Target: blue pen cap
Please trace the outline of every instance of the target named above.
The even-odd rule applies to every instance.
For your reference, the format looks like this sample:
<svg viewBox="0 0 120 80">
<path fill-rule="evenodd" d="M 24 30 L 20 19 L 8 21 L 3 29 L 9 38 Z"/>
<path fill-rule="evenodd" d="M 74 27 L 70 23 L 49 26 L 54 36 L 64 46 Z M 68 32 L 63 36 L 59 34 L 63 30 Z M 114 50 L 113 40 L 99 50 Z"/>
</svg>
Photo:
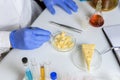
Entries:
<svg viewBox="0 0 120 80">
<path fill-rule="evenodd" d="M 57 79 L 57 73 L 55 72 L 51 72 L 50 74 L 50 78 L 53 80 Z"/>
</svg>

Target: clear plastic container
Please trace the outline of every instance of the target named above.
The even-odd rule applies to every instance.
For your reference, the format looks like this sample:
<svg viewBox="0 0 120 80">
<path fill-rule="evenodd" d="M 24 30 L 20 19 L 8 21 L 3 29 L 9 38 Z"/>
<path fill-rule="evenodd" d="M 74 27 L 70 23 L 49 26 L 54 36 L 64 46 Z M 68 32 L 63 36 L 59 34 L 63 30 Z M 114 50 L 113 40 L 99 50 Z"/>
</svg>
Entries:
<svg viewBox="0 0 120 80">
<path fill-rule="evenodd" d="M 62 31 L 60 31 L 52 35 L 51 43 L 54 48 L 58 51 L 62 52 L 66 52 L 70 51 L 75 47 L 76 43 L 75 38 L 69 33 Z"/>
</svg>

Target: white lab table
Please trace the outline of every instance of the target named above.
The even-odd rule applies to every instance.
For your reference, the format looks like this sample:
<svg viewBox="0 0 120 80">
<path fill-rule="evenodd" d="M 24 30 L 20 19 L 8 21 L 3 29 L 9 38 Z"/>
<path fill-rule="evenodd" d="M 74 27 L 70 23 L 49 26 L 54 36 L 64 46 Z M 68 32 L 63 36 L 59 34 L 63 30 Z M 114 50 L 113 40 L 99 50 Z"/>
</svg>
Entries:
<svg viewBox="0 0 120 80">
<path fill-rule="evenodd" d="M 67 75 L 78 76 L 81 78 L 78 80 L 81 80 L 86 77 L 92 77 L 97 78 L 97 80 L 117 80 L 118 76 L 120 80 L 120 67 L 117 62 L 112 52 L 111 51 L 103 55 L 102 56 L 102 63 L 99 69 L 91 73 L 86 72 L 82 70 L 80 70 L 75 66 L 71 60 L 71 54 L 76 52 L 70 51 L 72 52 L 64 52 L 66 53 L 56 51 L 48 41 L 47 43 L 43 44 L 40 48 L 33 50 L 23 50 L 13 49 L 4 59 L 1 63 L 0 66 L 0 80 L 22 80 L 22 79 L 24 75 L 24 69 L 21 60 L 22 57 L 28 57 L 29 59 L 36 58 L 36 59 L 40 64 L 44 64 L 46 62 L 50 62 L 51 64 L 50 63 L 51 70 L 55 71 L 62 75 Z M 53 35 L 55 33 L 58 31 L 65 31 L 71 33 L 76 39 L 76 46 L 78 46 L 84 43 L 93 43 L 96 45 L 96 49 L 97 49 L 101 52 L 102 52 L 107 49 L 110 48 L 109 44 L 106 39 L 103 33 L 101 28 L 95 28 L 91 26 L 88 24 L 89 16 L 95 12 L 95 10 L 86 2 L 81 2 L 76 0 L 77 3 L 79 7 L 79 9 L 77 13 L 73 13 L 72 15 L 69 15 L 60 8 L 59 7 L 55 7 L 56 11 L 56 14 L 55 15 L 51 15 L 46 8 L 43 12 L 36 20 L 32 25 L 33 26 L 35 26 L 51 31 Z M 107 12 L 103 12 L 103 15 L 105 22 L 103 26 L 103 27 L 111 25 L 119 24 L 120 18 L 120 7 L 118 6 L 117 8 L 111 11 Z M 55 25 L 49 23 L 49 21 L 54 21 L 68 25 L 72 26 L 79 29 L 82 29 L 83 31 L 82 33 L 78 33 L 65 29 L 59 27 Z M 86 79 L 84 79 L 84 80 L 88 80 Z M 76 79 L 71 79 L 74 80 Z"/>
</svg>

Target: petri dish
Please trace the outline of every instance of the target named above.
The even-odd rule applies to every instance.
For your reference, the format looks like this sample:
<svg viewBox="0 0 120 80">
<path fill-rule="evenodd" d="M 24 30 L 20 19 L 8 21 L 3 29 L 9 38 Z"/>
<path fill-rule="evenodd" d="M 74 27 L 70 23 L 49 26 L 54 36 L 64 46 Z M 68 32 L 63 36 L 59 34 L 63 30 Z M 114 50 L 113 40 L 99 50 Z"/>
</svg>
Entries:
<svg viewBox="0 0 120 80">
<path fill-rule="evenodd" d="M 65 32 L 64 36 L 61 37 L 61 39 L 60 38 L 58 42 L 56 41 L 56 37 L 58 37 L 58 35 L 61 35 L 61 33 L 63 33 L 64 31 L 58 31 L 58 32 L 52 35 L 52 38 L 51 38 L 51 43 L 55 50 L 60 51 L 60 52 L 68 52 L 68 51 L 71 51 L 75 47 L 76 42 L 75 39 L 72 34 Z M 63 39 L 63 38 L 69 37 L 70 38 L 70 40 L 67 39 Z M 66 46 L 66 48 L 62 48 L 61 46 L 63 46 L 63 47 Z M 70 44 L 66 44 L 67 42 L 70 43 Z M 56 42 L 58 43 L 58 45 L 56 45 Z M 61 42 L 59 43 L 59 42 Z M 66 40 L 67 40 L 67 41 Z M 72 45 L 71 44 L 72 44 Z M 71 45 L 71 46 L 70 45 Z"/>
<path fill-rule="evenodd" d="M 86 63 L 84 59 L 84 54 L 83 56 L 82 51 L 83 50 L 79 49 L 78 50 L 73 53 L 72 52 L 71 58 L 74 65 L 79 69 L 84 71 L 88 71 L 87 68 L 87 67 Z M 102 62 L 102 58 L 100 52 L 96 49 L 95 49 L 92 59 L 90 69 L 89 73 L 90 72 L 95 71 L 100 68 Z"/>
</svg>

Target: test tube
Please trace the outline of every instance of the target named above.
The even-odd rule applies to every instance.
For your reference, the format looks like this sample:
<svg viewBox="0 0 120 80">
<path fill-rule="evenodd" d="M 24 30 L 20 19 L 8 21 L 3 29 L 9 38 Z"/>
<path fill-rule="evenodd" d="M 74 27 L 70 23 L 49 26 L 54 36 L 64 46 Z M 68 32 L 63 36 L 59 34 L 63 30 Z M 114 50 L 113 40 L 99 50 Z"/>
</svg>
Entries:
<svg viewBox="0 0 120 80">
<path fill-rule="evenodd" d="M 55 72 L 51 72 L 50 75 L 51 80 L 57 80 L 57 73 Z"/>
<path fill-rule="evenodd" d="M 25 72 L 25 79 L 28 80 L 33 80 L 32 74 L 30 68 L 28 66 L 28 61 L 27 57 L 23 57 L 22 60 L 23 66 L 24 64 Z"/>
<path fill-rule="evenodd" d="M 35 58 L 31 60 L 31 69 L 33 77 L 34 80 L 38 80 L 39 78 L 39 74 L 38 69 L 39 71 L 38 66 L 36 59 Z"/>
<path fill-rule="evenodd" d="M 45 71 L 44 66 L 41 66 L 40 69 L 40 80 L 45 80 Z"/>
</svg>

